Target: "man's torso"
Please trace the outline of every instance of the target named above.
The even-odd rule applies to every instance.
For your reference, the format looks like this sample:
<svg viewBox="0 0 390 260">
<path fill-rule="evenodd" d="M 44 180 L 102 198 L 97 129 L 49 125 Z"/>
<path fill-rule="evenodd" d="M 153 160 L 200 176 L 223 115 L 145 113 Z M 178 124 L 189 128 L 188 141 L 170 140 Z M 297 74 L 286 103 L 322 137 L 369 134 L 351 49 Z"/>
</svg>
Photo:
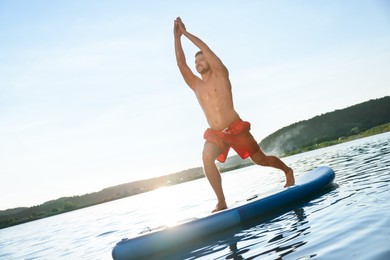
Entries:
<svg viewBox="0 0 390 260">
<path fill-rule="evenodd" d="M 218 130 L 222 130 L 230 125 L 239 118 L 237 113 L 234 108 L 232 96 L 231 85 L 229 78 L 218 75 L 213 74 L 207 81 L 202 80 L 198 82 L 196 88 L 195 93 L 200 104 L 203 110 L 209 125 L 213 129 Z"/>
</svg>

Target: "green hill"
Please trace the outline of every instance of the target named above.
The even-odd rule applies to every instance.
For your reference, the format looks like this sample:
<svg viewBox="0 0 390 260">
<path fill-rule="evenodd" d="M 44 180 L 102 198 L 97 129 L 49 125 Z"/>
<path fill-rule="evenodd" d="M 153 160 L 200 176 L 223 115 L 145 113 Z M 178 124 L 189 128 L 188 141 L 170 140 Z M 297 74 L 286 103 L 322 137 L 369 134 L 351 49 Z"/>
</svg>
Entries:
<svg viewBox="0 0 390 260">
<path fill-rule="evenodd" d="M 261 141 L 260 145 L 266 153 L 281 155 L 285 155 L 300 151 L 305 148 L 315 146 L 323 143 L 346 138 L 358 135 L 370 129 L 390 122 L 390 97 L 388 96 L 382 98 L 369 101 L 343 109 L 317 116 L 311 119 L 302 121 L 283 128 L 270 135 Z"/>
</svg>

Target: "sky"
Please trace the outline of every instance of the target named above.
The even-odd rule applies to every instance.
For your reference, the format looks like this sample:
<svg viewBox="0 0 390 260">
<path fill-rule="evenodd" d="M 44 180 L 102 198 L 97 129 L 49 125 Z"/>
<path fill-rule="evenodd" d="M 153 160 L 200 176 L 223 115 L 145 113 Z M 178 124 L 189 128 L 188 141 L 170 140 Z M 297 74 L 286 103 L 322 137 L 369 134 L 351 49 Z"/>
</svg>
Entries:
<svg viewBox="0 0 390 260">
<path fill-rule="evenodd" d="M 203 133 L 208 125 L 192 91 L 185 84 L 177 68 L 174 52 L 173 22 L 177 15 L 181 17 L 188 31 L 201 38 L 221 59 L 229 70 L 236 110 L 243 119 L 251 122 L 253 135 L 258 142 L 280 128 L 312 117 L 390 94 L 390 2 L 385 0 L 295 1 L 231 1 L 130 1 L 0 0 L 0 209 L 37 205 L 64 196 L 81 195 L 123 183 L 172 173 L 202 165 Z M 183 46 L 189 66 L 193 68 L 196 49 L 187 39 L 183 38 Z"/>
</svg>

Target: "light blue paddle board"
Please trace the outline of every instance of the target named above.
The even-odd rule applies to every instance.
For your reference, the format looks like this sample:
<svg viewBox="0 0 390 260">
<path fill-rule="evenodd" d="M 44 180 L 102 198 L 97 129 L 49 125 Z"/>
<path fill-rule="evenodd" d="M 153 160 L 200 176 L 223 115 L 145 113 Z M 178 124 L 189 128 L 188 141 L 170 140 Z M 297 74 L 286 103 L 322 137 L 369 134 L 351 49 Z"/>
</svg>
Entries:
<svg viewBox="0 0 390 260">
<path fill-rule="evenodd" d="M 263 198 L 252 198 L 245 204 L 222 211 L 213 214 L 202 218 L 196 219 L 171 227 L 145 233 L 139 236 L 129 239 L 125 238 L 116 244 L 112 251 L 112 256 L 115 260 L 128 259 L 142 259 L 152 257 L 169 250 L 186 246 L 192 243 L 206 239 L 212 236 L 230 229 L 243 226 L 249 222 L 259 220 L 276 213 L 288 210 L 292 207 L 309 200 L 322 192 L 329 190 L 335 177 L 334 171 L 330 168 L 326 166 L 321 166 L 296 178 L 296 185 L 286 188 L 279 192 Z"/>
</svg>

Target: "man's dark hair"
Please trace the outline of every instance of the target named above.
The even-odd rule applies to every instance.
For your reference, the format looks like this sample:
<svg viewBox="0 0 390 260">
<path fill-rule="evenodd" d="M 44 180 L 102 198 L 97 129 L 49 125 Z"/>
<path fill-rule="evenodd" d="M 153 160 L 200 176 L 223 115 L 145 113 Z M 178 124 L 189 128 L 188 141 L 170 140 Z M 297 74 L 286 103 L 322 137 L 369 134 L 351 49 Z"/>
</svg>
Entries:
<svg viewBox="0 0 390 260">
<path fill-rule="evenodd" d="M 198 55 L 203 54 L 203 52 L 202 51 L 198 51 L 195 55 L 196 58 Z"/>
</svg>

